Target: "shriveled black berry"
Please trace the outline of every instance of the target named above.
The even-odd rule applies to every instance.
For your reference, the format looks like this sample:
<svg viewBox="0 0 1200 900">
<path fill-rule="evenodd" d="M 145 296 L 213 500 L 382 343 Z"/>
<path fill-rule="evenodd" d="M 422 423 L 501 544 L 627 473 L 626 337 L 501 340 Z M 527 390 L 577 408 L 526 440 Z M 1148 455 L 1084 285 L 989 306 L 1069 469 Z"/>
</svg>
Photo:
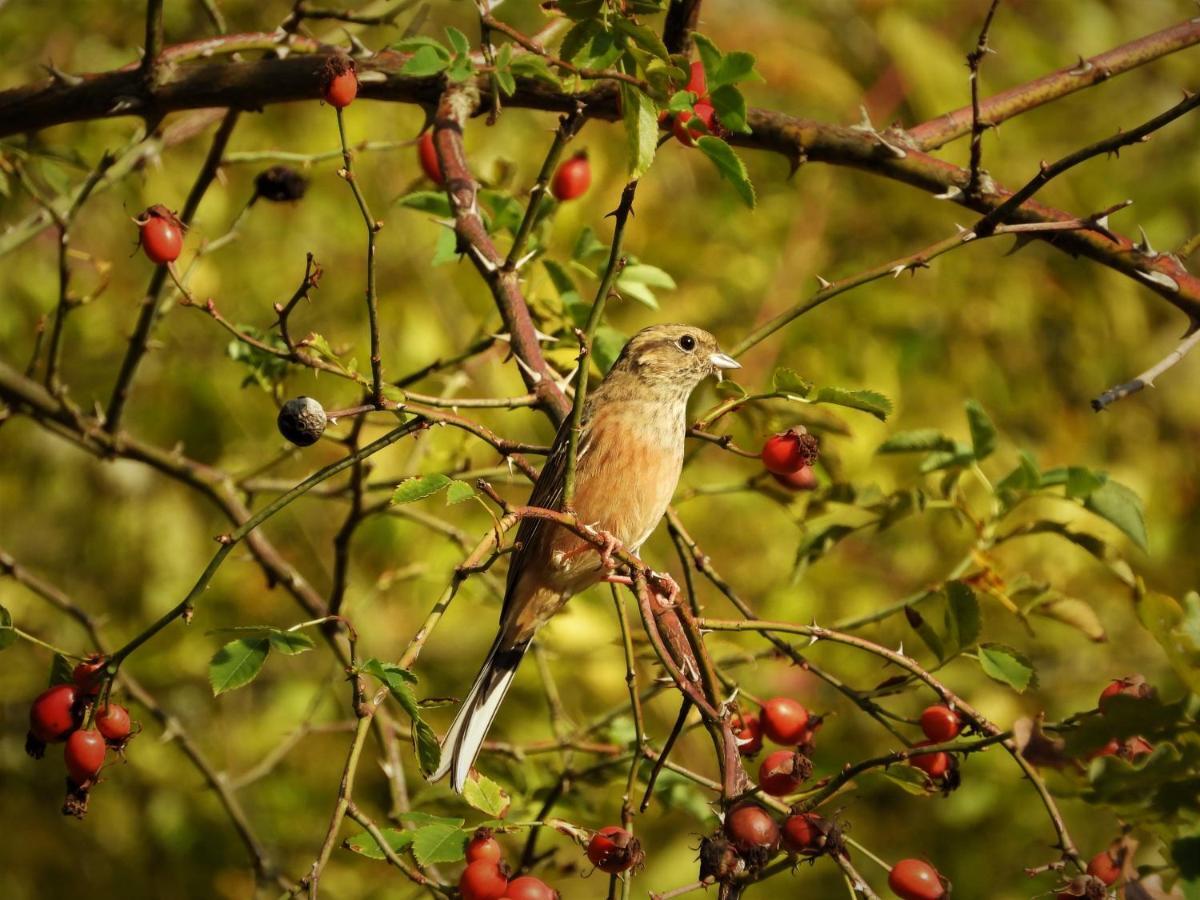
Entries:
<svg viewBox="0 0 1200 900">
<path fill-rule="evenodd" d="M 303 396 L 288 401 L 281 407 L 277 420 L 277 426 L 280 432 L 288 441 L 299 446 L 309 446 L 317 441 L 325 429 L 327 422 L 325 411 L 319 402 L 311 398 Z"/>
<path fill-rule="evenodd" d="M 274 202 L 296 201 L 303 197 L 307 189 L 308 183 L 306 178 L 294 169 L 281 165 L 276 165 L 258 174 L 255 180 L 256 196 Z"/>
</svg>

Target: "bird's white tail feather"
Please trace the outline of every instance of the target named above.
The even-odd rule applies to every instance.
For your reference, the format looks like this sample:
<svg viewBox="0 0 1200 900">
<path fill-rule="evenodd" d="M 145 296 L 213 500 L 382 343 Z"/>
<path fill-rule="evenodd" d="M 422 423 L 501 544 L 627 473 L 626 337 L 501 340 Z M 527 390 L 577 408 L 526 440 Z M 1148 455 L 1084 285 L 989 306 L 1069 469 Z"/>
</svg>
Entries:
<svg viewBox="0 0 1200 900">
<path fill-rule="evenodd" d="M 487 734 L 507 692 L 528 644 L 523 643 L 514 648 L 501 650 L 498 642 L 491 649 L 472 687 L 442 742 L 440 763 L 436 771 L 428 777 L 431 782 L 450 774 L 452 790 L 461 793 Z"/>
</svg>

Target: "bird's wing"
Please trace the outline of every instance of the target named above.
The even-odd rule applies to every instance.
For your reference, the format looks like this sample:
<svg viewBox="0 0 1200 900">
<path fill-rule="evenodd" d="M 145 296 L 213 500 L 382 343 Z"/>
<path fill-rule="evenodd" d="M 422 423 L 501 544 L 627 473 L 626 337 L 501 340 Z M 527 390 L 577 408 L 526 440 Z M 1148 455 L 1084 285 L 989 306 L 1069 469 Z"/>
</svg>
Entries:
<svg viewBox="0 0 1200 900">
<path fill-rule="evenodd" d="M 545 463 L 535 483 L 528 501 L 529 506 L 559 511 L 563 503 L 565 474 L 569 452 L 570 416 L 568 416 L 559 427 Z M 543 519 L 529 517 L 522 520 L 516 536 L 517 549 L 512 555 L 508 572 L 505 597 L 500 620 L 505 621 L 513 600 L 514 586 L 528 564 L 541 564 L 534 557 L 544 532 L 556 526 Z M 577 451 L 577 461 L 587 452 L 589 440 L 590 401 L 585 408 Z"/>
</svg>

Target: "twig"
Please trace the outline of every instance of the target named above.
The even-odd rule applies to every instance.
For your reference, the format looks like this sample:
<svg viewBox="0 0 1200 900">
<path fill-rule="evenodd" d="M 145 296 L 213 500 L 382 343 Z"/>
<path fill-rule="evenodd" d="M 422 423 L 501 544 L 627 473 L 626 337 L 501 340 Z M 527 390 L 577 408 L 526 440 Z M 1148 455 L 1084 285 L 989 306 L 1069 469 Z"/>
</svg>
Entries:
<svg viewBox="0 0 1200 900">
<path fill-rule="evenodd" d="M 525 247 L 531 233 L 540 216 L 543 198 L 566 145 L 578 132 L 584 121 L 582 106 L 577 106 L 574 111 L 561 117 L 552 142 L 533 187 L 529 190 L 529 201 L 524 215 L 504 264 L 505 270 L 515 270 L 521 262 Z"/>
<path fill-rule="evenodd" d="M 1123 383 L 1107 390 L 1093 400 L 1091 404 L 1094 411 L 1101 412 L 1111 404 L 1139 392 L 1147 387 L 1153 387 L 1156 379 L 1183 359 L 1200 340 L 1200 330 L 1193 322 L 1191 334 L 1185 337 L 1174 350 L 1154 365 L 1128 382 Z"/>
<path fill-rule="evenodd" d="M 992 0 L 980 31 L 975 48 L 967 55 L 972 114 L 969 171 L 969 178 L 965 191 L 969 196 L 980 189 L 983 133 L 989 124 L 982 119 L 980 108 L 978 79 L 980 64 L 987 53 L 993 52 L 988 43 L 988 36 L 991 24 L 999 4 L 999 0 Z"/>
<path fill-rule="evenodd" d="M 630 84 L 645 92 L 649 92 L 649 85 L 643 80 L 618 70 L 596 70 L 578 67 L 566 60 L 557 57 L 550 53 L 538 42 L 489 14 L 483 14 L 480 19 L 484 28 L 501 32 L 529 51 L 546 59 L 548 63 L 583 80 L 611 80 Z"/>
</svg>

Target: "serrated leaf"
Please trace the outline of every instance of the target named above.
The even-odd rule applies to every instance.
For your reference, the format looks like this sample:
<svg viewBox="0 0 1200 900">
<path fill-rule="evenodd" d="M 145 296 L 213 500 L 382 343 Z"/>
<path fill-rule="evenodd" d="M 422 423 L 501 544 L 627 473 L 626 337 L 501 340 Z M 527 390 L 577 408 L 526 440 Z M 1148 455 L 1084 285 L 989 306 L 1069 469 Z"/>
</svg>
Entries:
<svg viewBox="0 0 1200 900">
<path fill-rule="evenodd" d="M 450 63 L 448 58 L 432 46 L 426 45 L 416 49 L 413 54 L 404 64 L 401 68 L 399 74 L 414 77 L 428 77 L 439 73 L 446 69 Z"/>
<path fill-rule="evenodd" d="M 475 496 L 476 492 L 475 488 L 467 482 L 459 481 L 455 480 L 447 490 L 446 501 L 447 505 L 453 505 L 464 501 L 470 499 Z"/>
<path fill-rule="evenodd" d="M 66 684 L 73 683 L 73 676 L 74 664 L 63 655 L 56 653 L 53 658 L 49 674 L 48 685 L 52 687 L 59 684 Z"/>
<path fill-rule="evenodd" d="M 669 51 L 657 33 L 648 27 L 638 24 L 627 18 L 617 17 L 614 22 L 618 30 L 627 35 L 633 42 L 644 50 L 657 58 L 664 60 L 669 59 Z"/>
<path fill-rule="evenodd" d="M 842 406 L 867 412 L 882 421 L 886 421 L 893 408 L 891 401 L 885 396 L 877 392 L 868 390 L 851 390 L 833 387 L 824 387 L 819 389 L 811 399 L 816 403 L 824 403 Z"/>
<path fill-rule="evenodd" d="M 999 644 L 990 643 L 979 646 L 978 657 L 982 669 L 986 675 L 999 682 L 1008 685 L 1019 693 L 1037 685 L 1036 673 L 1032 664 L 1025 656 L 1012 648 Z"/>
<path fill-rule="evenodd" d="M 464 858 L 467 839 L 467 834 L 458 828 L 442 824 L 432 824 L 416 829 L 411 845 L 413 854 L 419 865 L 424 866 L 440 863 L 456 862 Z"/>
<path fill-rule="evenodd" d="M 747 105 L 743 95 L 734 85 L 726 84 L 713 90 L 709 97 L 719 123 L 730 131 L 745 134 L 751 133 L 747 122 Z"/>
<path fill-rule="evenodd" d="M 1066 469 L 1065 494 L 1070 499 L 1084 499 L 1103 486 L 1107 480 L 1107 476 L 1102 473 L 1095 472 L 1085 467 L 1077 466 L 1071 466 Z"/>
<path fill-rule="evenodd" d="M 446 193 L 441 191 L 415 191 L 399 198 L 396 202 L 399 206 L 424 212 L 443 218 L 447 218 L 451 216 L 450 204 Z"/>
<path fill-rule="evenodd" d="M 369 659 L 361 665 L 361 671 L 376 677 L 387 686 L 391 694 L 411 719 L 414 749 L 422 772 L 428 774 L 435 771 L 440 761 L 440 746 L 432 729 L 422 718 L 419 704 L 411 687 L 418 680 L 411 672 L 395 664 L 382 662 L 376 659 Z"/>
<path fill-rule="evenodd" d="M 968 648 L 977 641 L 981 632 L 981 616 L 979 602 L 972 588 L 963 582 L 955 580 L 946 584 L 945 591 L 947 600 L 946 617 L 946 625 L 948 640 L 957 651 Z"/>
<path fill-rule="evenodd" d="M 13 628 L 13 621 L 11 615 L 5 606 L 0 605 L 0 651 L 4 650 L 17 641 L 17 635 Z"/>
<path fill-rule="evenodd" d="M 446 70 L 446 76 L 450 81 L 457 82 L 464 82 L 470 79 L 475 73 L 475 68 L 473 60 L 469 55 L 461 54 L 455 56 L 450 65 Z"/>
<path fill-rule="evenodd" d="M 890 454 L 939 450 L 941 451 L 952 450 L 955 446 L 954 440 L 936 429 L 917 429 L 898 432 L 878 447 L 876 452 L 880 454 Z"/>
<path fill-rule="evenodd" d="M 468 776 L 463 792 L 463 799 L 474 808 L 496 819 L 502 819 L 506 816 L 511 804 L 511 797 L 496 782 L 476 771 Z"/>
<path fill-rule="evenodd" d="M 634 179 L 640 178 L 650 167 L 653 162 L 657 146 L 658 131 L 657 110 L 652 99 L 635 87 L 622 82 L 621 89 L 623 116 L 626 133 L 626 140 L 629 156 L 629 176 Z"/>
<path fill-rule="evenodd" d="M 449 50 L 437 40 L 431 37 L 414 35 L 399 40 L 390 45 L 390 49 L 401 52 L 412 53 L 424 47 L 431 48 L 440 55 L 448 62 L 451 56 Z"/>
<path fill-rule="evenodd" d="M 621 273 L 619 284 L 623 281 L 628 282 L 635 282 L 662 289 L 675 289 L 677 284 L 670 274 L 659 267 L 643 263 L 639 263 L 626 266 Z"/>
<path fill-rule="evenodd" d="M 1147 548 L 1147 535 L 1142 504 L 1141 500 L 1133 490 L 1110 479 L 1101 486 L 1088 495 L 1084 502 L 1085 508 L 1110 522 L 1123 532 L 1144 552 Z"/>
<path fill-rule="evenodd" d="M 953 450 L 937 451 L 928 455 L 919 465 L 918 471 L 924 474 L 950 468 L 960 468 L 970 464 L 974 459 L 974 452 L 970 445 L 961 442 L 955 444 Z"/>
<path fill-rule="evenodd" d="M 533 79 L 557 86 L 561 84 L 560 80 L 553 72 L 544 58 L 535 54 L 529 53 L 513 58 L 508 69 L 516 76 Z"/>
<path fill-rule="evenodd" d="M 718 87 L 748 80 L 763 81 L 762 77 L 755 69 L 755 55 L 744 51 L 731 51 L 724 54 L 708 82 L 709 89 L 714 89 Z"/>
<path fill-rule="evenodd" d="M 719 138 L 709 135 L 703 135 L 696 139 L 697 147 L 713 162 L 721 176 L 730 181 L 745 204 L 754 209 L 756 202 L 755 192 L 743 162 L 730 145 Z"/>
<path fill-rule="evenodd" d="M 995 451 L 997 433 L 995 427 L 981 405 L 973 399 L 967 401 L 965 405 L 975 460 L 981 461 Z"/>
<path fill-rule="evenodd" d="M 656 296 L 646 285 L 636 282 L 621 283 L 618 278 L 617 289 L 622 296 L 633 299 L 653 310 L 659 309 L 659 304 Z"/>
<path fill-rule="evenodd" d="M 564 57 L 579 67 L 600 70 L 606 69 L 618 60 L 624 52 L 624 47 L 611 32 L 606 31 L 598 21 L 586 21 L 580 23 L 571 30 L 564 39 L 560 51 Z"/>
<path fill-rule="evenodd" d="M 795 370 L 785 367 L 779 367 L 774 372 L 772 378 L 773 391 L 793 394 L 802 398 L 806 398 L 812 389 L 812 384 L 804 379 Z"/>
<path fill-rule="evenodd" d="M 382 860 L 386 858 L 378 843 L 369 833 L 364 831 L 347 839 L 344 843 L 345 848 L 367 858 L 377 860 Z M 392 828 L 381 828 L 381 833 L 391 850 L 398 854 L 412 843 L 415 835 L 414 831 L 403 831 Z"/>
<path fill-rule="evenodd" d="M 268 637 L 271 647 L 287 655 L 297 655 L 306 651 L 314 649 L 315 645 L 312 639 L 306 635 L 299 632 L 281 631 L 273 631 Z"/>
<path fill-rule="evenodd" d="M 745 397 L 749 395 L 744 387 L 731 378 L 725 377 L 714 385 L 714 391 L 720 396 L 731 399 Z"/>
<path fill-rule="evenodd" d="M 887 767 L 880 772 L 884 777 L 910 794 L 917 796 L 928 796 L 932 791 L 929 780 L 923 772 L 909 765 L 895 765 Z"/>
<path fill-rule="evenodd" d="M 722 57 L 721 53 L 713 41 L 704 35 L 697 32 L 692 37 L 706 74 L 706 82 L 711 85 L 712 81 L 719 69 Z"/>
<path fill-rule="evenodd" d="M 453 480 L 441 473 L 434 473 L 422 476 L 416 476 L 405 480 L 398 485 L 393 494 L 391 500 L 391 504 L 404 504 L 418 501 L 427 498 L 449 486 Z"/>
<path fill-rule="evenodd" d="M 261 671 L 271 649 L 271 642 L 269 638 L 260 637 L 240 639 L 227 643 L 214 654 L 209 665 L 209 678 L 214 696 L 239 688 L 253 681 Z"/>
<path fill-rule="evenodd" d="M 396 812 L 393 817 L 398 821 L 420 827 L 433 824 L 438 824 L 461 829 L 465 823 L 465 818 L 440 816 L 417 810 Z"/>
<path fill-rule="evenodd" d="M 515 94 L 517 86 L 515 79 L 510 69 L 505 69 L 497 68 L 494 74 L 501 91 L 505 96 L 511 96 Z"/>
</svg>

